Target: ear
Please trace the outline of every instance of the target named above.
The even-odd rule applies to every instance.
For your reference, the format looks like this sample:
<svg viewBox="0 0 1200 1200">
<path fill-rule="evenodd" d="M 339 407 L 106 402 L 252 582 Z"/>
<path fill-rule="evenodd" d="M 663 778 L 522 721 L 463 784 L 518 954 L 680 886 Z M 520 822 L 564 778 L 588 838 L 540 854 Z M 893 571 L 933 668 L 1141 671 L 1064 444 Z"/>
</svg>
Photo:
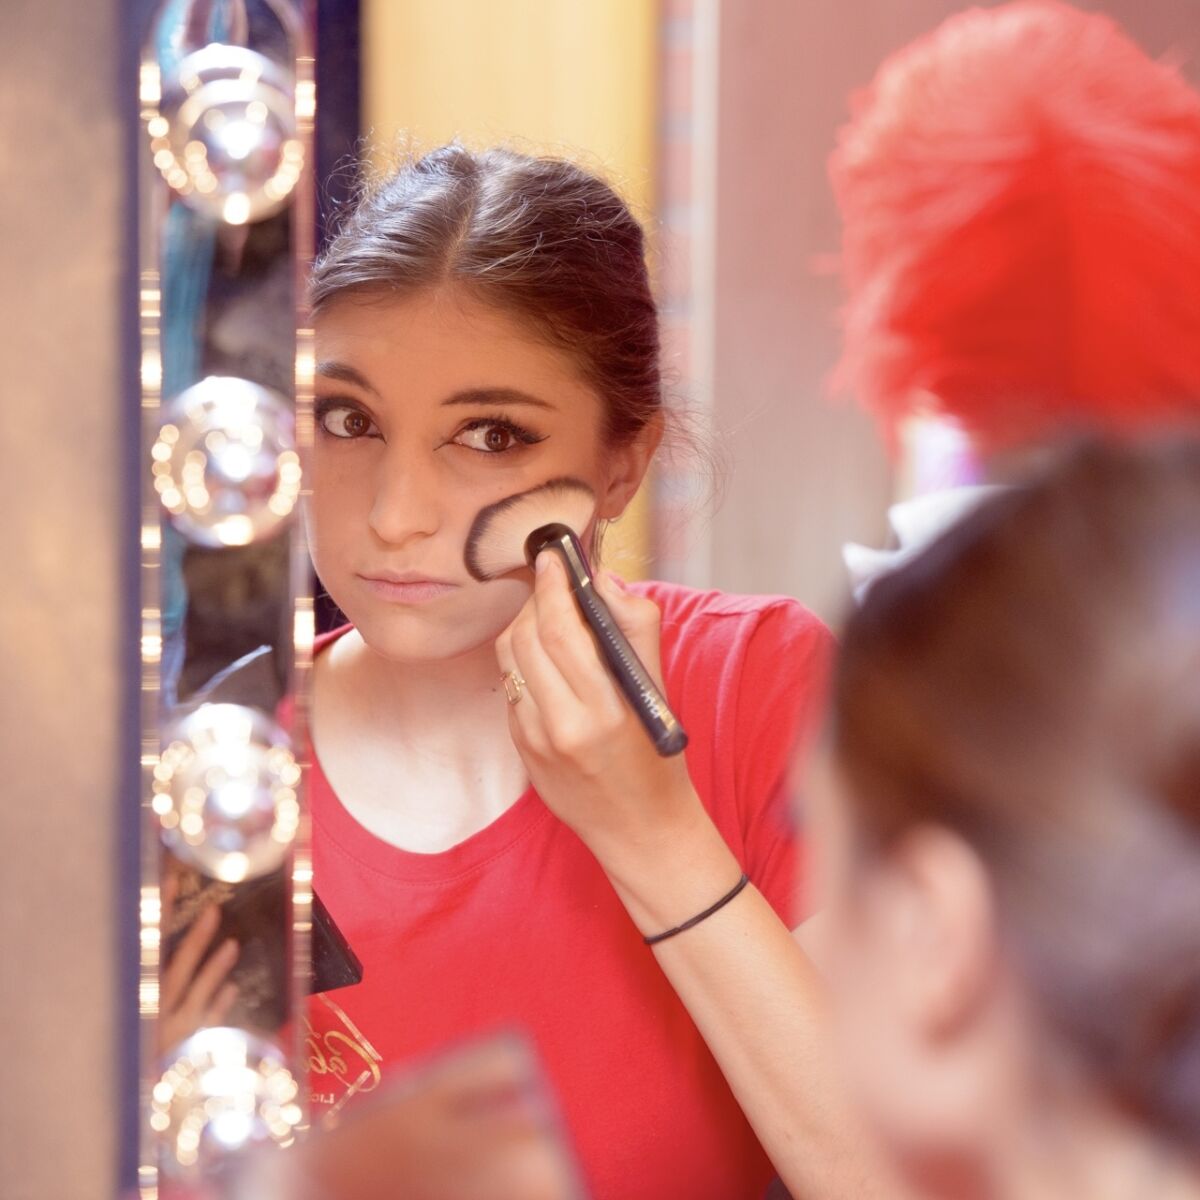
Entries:
<svg viewBox="0 0 1200 1200">
<path fill-rule="evenodd" d="M 905 834 L 889 852 L 889 876 L 891 883 L 891 934 L 905 980 L 900 994 L 910 1017 L 928 1038 L 940 1041 L 950 1038 L 969 1025 L 994 993 L 1001 972 L 992 887 L 985 866 L 973 848 L 957 834 L 938 824 L 925 824 Z"/>
<path fill-rule="evenodd" d="M 632 500 L 644 478 L 650 463 L 661 442 L 665 426 L 664 415 L 658 411 L 634 437 L 606 450 L 604 458 L 606 481 L 598 497 L 597 514 L 602 520 L 613 520 L 620 516 Z"/>
</svg>

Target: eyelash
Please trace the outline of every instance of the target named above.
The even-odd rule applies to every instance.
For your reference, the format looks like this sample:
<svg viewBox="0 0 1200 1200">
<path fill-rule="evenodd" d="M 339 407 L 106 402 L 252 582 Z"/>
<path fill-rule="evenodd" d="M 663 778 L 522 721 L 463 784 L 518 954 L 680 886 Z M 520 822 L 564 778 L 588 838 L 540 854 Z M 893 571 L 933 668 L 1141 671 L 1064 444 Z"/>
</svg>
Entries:
<svg viewBox="0 0 1200 1200">
<path fill-rule="evenodd" d="M 325 426 L 325 418 L 332 412 L 343 410 L 361 415 L 373 425 L 373 419 L 357 405 L 345 399 L 333 397 L 317 399 L 314 405 L 314 420 L 318 436 L 322 436 L 337 441 L 362 440 L 366 438 L 374 439 L 380 437 L 379 433 L 354 436 L 331 433 Z"/>
<path fill-rule="evenodd" d="M 482 450 L 469 446 L 463 448 L 488 457 L 499 457 L 544 441 L 546 435 L 540 435 L 502 415 L 492 415 L 474 418 L 461 427 L 454 435 L 455 439 L 465 433 L 480 429 L 497 428 L 507 431 L 517 444 L 502 450 Z M 318 434 L 339 441 L 349 441 L 380 437 L 380 434 L 344 435 L 332 434 L 325 426 L 325 418 L 332 412 L 344 409 L 360 414 L 373 424 L 370 417 L 357 405 L 344 399 L 327 397 L 317 400 L 314 406 L 314 417 Z M 446 444 L 455 444 L 453 438 Z"/>
<path fill-rule="evenodd" d="M 539 443 L 545 440 L 545 436 L 537 434 L 504 416 L 493 415 L 473 419 L 459 429 L 455 437 L 471 431 L 487 428 L 498 428 L 507 431 L 517 444 L 500 451 L 479 450 L 473 447 L 463 447 L 489 457 L 499 457 Z"/>
</svg>

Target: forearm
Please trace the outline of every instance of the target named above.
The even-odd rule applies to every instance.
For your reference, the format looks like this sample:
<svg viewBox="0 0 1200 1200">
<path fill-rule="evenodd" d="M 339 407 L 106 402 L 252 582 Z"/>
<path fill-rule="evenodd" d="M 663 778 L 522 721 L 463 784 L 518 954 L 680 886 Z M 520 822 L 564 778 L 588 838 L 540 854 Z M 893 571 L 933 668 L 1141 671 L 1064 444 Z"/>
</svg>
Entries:
<svg viewBox="0 0 1200 1200">
<path fill-rule="evenodd" d="M 854 1118 L 831 1059 L 823 986 L 814 968 L 785 925 L 757 890 L 751 887 L 699 925 L 654 947 L 659 963 L 697 1025 L 773 1163 L 796 1200 L 892 1200 L 900 1194 L 884 1172 Z M 607 856 L 609 876 L 639 929 L 647 935 L 672 927 L 709 905 L 736 882 L 741 868 L 714 826 L 705 817 L 684 837 L 673 838 L 670 854 L 645 847 Z"/>
</svg>

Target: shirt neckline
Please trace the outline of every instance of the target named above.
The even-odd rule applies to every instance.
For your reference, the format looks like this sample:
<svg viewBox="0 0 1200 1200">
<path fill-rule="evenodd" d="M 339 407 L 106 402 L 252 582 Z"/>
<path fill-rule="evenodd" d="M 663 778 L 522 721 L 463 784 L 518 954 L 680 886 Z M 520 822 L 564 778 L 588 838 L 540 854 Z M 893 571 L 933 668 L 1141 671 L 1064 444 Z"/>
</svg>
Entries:
<svg viewBox="0 0 1200 1200">
<path fill-rule="evenodd" d="M 314 828 L 362 866 L 388 878 L 413 882 L 449 883 L 479 871 L 507 853 L 546 822 L 552 816 L 531 785 L 509 808 L 480 830 L 446 850 L 430 853 L 411 851 L 393 845 L 367 829 L 345 807 L 323 771 L 311 735 L 307 747 L 309 763 L 309 805 Z M 348 624 L 318 637 L 314 644 L 314 657 L 353 627 Z"/>
</svg>

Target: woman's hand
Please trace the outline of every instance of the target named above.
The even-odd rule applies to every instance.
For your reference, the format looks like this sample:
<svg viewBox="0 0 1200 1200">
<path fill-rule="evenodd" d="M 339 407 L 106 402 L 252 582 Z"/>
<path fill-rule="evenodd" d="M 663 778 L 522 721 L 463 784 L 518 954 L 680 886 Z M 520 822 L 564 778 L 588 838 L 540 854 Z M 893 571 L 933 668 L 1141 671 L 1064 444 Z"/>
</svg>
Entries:
<svg viewBox="0 0 1200 1200">
<path fill-rule="evenodd" d="M 226 978 L 237 960 L 238 947 L 235 939 L 228 939 L 197 969 L 218 930 L 220 919 L 220 906 L 213 901 L 204 907 L 180 942 L 161 976 L 159 1013 L 156 1032 L 156 1045 L 160 1057 L 201 1027 L 221 1024 L 237 999 L 237 986 Z M 178 892 L 178 878 L 171 874 L 163 884 L 161 929 L 170 929 L 170 917 Z"/>
<path fill-rule="evenodd" d="M 509 719 L 513 740 L 543 801 L 591 848 L 645 933 L 664 922 L 687 918 L 727 890 L 737 879 L 738 869 L 694 791 L 683 756 L 660 758 L 645 730 L 612 679 L 571 592 L 564 567 L 551 551 L 538 557 L 534 594 L 495 645 L 501 672 L 515 671 L 522 682 L 519 701 L 510 704 Z M 659 638 L 661 615 L 653 601 L 624 592 L 609 575 L 600 575 L 595 584 L 632 646 L 662 689 Z M 666 894 L 662 872 L 666 859 L 675 865 L 712 868 L 701 875 L 696 895 Z"/>
</svg>

